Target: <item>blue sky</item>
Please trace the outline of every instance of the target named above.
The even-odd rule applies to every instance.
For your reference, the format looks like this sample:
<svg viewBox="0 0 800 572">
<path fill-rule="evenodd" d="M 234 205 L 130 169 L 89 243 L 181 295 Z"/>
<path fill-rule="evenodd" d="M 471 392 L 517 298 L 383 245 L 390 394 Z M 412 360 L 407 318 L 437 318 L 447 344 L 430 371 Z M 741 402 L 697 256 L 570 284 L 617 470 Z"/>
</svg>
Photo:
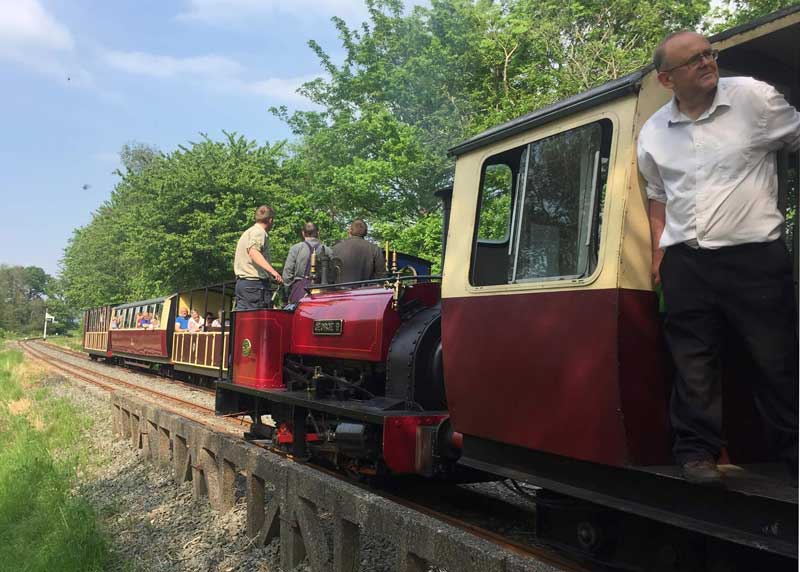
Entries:
<svg viewBox="0 0 800 572">
<path fill-rule="evenodd" d="M 311 103 L 294 93 L 299 84 L 322 73 L 315 55 L 307 46 L 308 39 L 316 39 L 336 60 L 343 56 L 330 16 L 338 15 L 354 26 L 367 16 L 362 0 L 93 0 L 0 0 L 0 206 L 4 215 L 0 230 L 0 264 L 37 265 L 54 275 L 72 229 L 90 222 L 92 212 L 109 196 L 117 178 L 111 173 L 119 166 L 118 151 L 125 142 L 138 141 L 170 151 L 203 132 L 220 139 L 222 130 L 234 131 L 261 142 L 288 137 L 288 129 L 267 112 L 271 105 L 287 105 L 291 109 L 309 109 Z"/>
</svg>

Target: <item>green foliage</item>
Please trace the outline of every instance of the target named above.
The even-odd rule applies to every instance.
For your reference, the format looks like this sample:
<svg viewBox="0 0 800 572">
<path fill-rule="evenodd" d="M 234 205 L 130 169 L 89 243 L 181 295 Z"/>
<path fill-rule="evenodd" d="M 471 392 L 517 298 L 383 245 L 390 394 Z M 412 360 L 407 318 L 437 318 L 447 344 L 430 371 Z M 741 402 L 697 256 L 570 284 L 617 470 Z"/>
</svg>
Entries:
<svg viewBox="0 0 800 572">
<path fill-rule="evenodd" d="M 708 19 L 711 23 L 708 27 L 710 32 L 718 32 L 734 26 L 746 23 L 768 14 L 790 6 L 794 6 L 799 3 L 795 0 L 722 0 L 715 8 Z"/>
<path fill-rule="evenodd" d="M 290 143 L 260 144 L 227 132 L 221 142 L 202 136 L 200 141 L 166 154 L 146 145 L 131 143 L 122 148 L 121 157 L 125 170 L 110 199 L 98 209 L 89 225 L 75 231 L 63 258 L 63 295 L 72 306 L 81 307 L 140 299 L 232 278 L 232 256 L 238 236 L 251 222 L 253 208 L 264 202 L 276 208 L 276 225 L 271 234 L 273 261 L 279 267 L 305 219 L 318 222 L 324 242 L 340 239 L 352 218 L 364 217 L 378 243 L 390 239 L 398 249 L 438 261 L 440 251 L 441 210 L 433 191 L 452 184 L 453 162 L 446 150 L 466 137 L 646 65 L 661 37 L 674 30 L 726 27 L 791 3 L 777 0 L 730 0 L 710 11 L 710 0 L 431 0 L 430 5 L 406 11 L 400 0 L 366 0 L 369 20 L 351 29 L 341 18 L 332 18 L 345 54 L 340 65 L 313 40 L 310 44 L 326 74 L 300 88 L 319 110 L 290 112 L 285 106 L 271 111 L 286 121 L 296 138 Z M 481 226 L 488 237 L 503 234 L 507 209 L 499 193 Z"/>
<path fill-rule="evenodd" d="M 316 42 L 309 43 L 329 76 L 305 84 L 300 90 L 323 110 L 289 114 L 285 108 L 272 110 L 287 122 L 298 137 L 289 162 L 300 176 L 292 180 L 314 190 L 328 217 L 342 227 L 356 215 L 376 223 L 373 235 L 377 240 L 399 240 L 403 249 L 439 239 L 430 218 L 439 210 L 433 191 L 451 183 L 453 166 L 446 149 L 463 138 L 647 64 L 654 45 L 670 30 L 696 26 L 708 9 L 708 0 L 695 0 L 679 4 L 665 1 L 616 0 L 608 2 L 577 0 L 572 2 L 528 0 L 433 0 L 429 8 L 417 7 L 407 14 L 397 0 L 369 0 L 369 21 L 353 29 L 337 18 L 332 19 L 346 53 L 343 63 L 337 66 Z"/>
<path fill-rule="evenodd" d="M 66 571 L 103 571 L 108 560 L 107 541 L 97 528 L 96 517 L 89 504 L 71 493 L 75 478 L 77 464 L 85 453 L 79 445 L 81 433 L 87 428 L 88 420 L 81 416 L 69 403 L 48 397 L 46 392 L 40 390 L 32 396 L 23 391 L 14 376 L 19 371 L 13 368 L 21 362 L 20 352 L 0 352 L 0 478 L 0 569 L 33 572 L 53 570 Z M 34 397 L 28 410 L 17 409 L 12 412 L 10 405 L 17 400 Z M 38 420 L 36 426 L 30 421 L 34 418 Z"/>
<path fill-rule="evenodd" d="M 46 274 L 43 269 L 33 266 L 29 267 L 0 265 L 0 332 L 4 331 L 10 334 L 33 335 L 41 333 L 44 322 L 45 309 L 56 318 L 56 322 L 49 327 L 49 331 L 58 332 L 66 329 L 73 321 L 74 311 L 66 304 L 60 291 L 61 281 Z"/>
<path fill-rule="evenodd" d="M 109 201 L 100 207 L 89 225 L 76 231 L 65 251 L 63 262 L 63 276 L 67 296 L 76 306 L 85 307 L 146 298 L 185 288 L 232 279 L 232 262 L 236 241 L 243 230 L 252 224 L 255 208 L 264 202 L 276 210 L 277 228 L 270 234 L 275 260 L 285 255 L 305 217 L 313 215 L 306 196 L 295 196 L 282 184 L 285 174 L 281 167 L 284 151 L 283 144 L 261 146 L 238 135 L 226 133 L 224 142 L 213 141 L 204 134 L 200 140 L 167 155 L 153 156 L 141 170 L 128 170 L 117 185 Z"/>
</svg>

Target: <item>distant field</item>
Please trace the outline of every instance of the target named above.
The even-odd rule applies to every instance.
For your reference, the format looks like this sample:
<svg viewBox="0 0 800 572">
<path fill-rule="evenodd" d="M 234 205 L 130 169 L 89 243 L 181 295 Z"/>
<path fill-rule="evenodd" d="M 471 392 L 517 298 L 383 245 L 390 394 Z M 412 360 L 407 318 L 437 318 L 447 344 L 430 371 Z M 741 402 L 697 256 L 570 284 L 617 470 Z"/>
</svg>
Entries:
<svg viewBox="0 0 800 572">
<path fill-rule="evenodd" d="M 34 572 L 56 571 L 69 572 L 104 570 L 109 561 L 108 541 L 98 527 L 96 514 L 85 500 L 71 493 L 78 472 L 89 460 L 80 434 L 91 426 L 91 421 L 67 401 L 51 396 L 45 371 L 23 360 L 22 354 L 15 350 L 0 351 L 0 532 L 0 569 L 13 562 L 13 569 Z"/>
</svg>

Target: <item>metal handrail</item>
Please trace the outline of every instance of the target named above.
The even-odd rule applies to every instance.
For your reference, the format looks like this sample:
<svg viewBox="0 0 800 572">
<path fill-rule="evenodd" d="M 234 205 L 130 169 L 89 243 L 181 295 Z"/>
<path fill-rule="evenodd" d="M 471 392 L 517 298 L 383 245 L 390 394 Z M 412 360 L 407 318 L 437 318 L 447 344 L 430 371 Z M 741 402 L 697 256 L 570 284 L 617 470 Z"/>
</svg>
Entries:
<svg viewBox="0 0 800 572">
<path fill-rule="evenodd" d="M 442 280 L 442 275 L 416 275 L 414 276 L 389 276 L 381 278 L 342 283 L 312 285 L 305 288 L 306 294 L 311 294 L 313 290 L 327 290 L 362 285 L 373 285 L 398 282 L 396 281 L 417 280 L 425 279 L 432 280 Z"/>
</svg>

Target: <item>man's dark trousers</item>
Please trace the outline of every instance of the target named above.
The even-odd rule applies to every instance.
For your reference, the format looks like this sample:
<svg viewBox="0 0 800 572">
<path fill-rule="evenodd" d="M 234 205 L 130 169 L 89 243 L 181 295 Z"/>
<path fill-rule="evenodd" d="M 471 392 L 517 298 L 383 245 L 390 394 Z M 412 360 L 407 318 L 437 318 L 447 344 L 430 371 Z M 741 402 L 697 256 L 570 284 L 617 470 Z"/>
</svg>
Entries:
<svg viewBox="0 0 800 572">
<path fill-rule="evenodd" d="M 268 280 L 257 280 L 238 279 L 235 286 L 236 302 L 236 310 L 249 310 L 266 309 L 271 307 L 271 295 L 270 284 Z"/>
<path fill-rule="evenodd" d="M 660 269 L 666 308 L 665 333 L 676 367 L 670 412 L 675 437 L 674 454 L 679 463 L 710 457 L 716 459 L 725 443 L 722 436 L 721 355 L 726 330 L 739 337 L 753 358 L 759 375 L 751 381 L 755 404 L 765 426 L 770 444 L 781 458 L 796 470 L 798 439 L 798 338 L 791 258 L 782 239 L 772 242 L 747 244 L 711 250 L 679 245 L 667 247 Z"/>
</svg>

